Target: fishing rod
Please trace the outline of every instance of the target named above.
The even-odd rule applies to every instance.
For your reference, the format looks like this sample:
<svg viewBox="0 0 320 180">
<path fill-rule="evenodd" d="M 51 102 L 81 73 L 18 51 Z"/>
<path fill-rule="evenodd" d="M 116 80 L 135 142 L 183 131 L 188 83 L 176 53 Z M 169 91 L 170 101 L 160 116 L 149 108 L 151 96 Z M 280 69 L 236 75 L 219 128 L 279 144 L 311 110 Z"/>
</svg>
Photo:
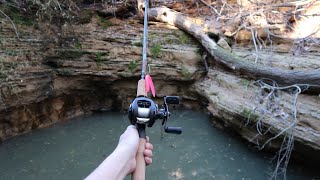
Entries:
<svg viewBox="0 0 320 180">
<path fill-rule="evenodd" d="M 138 150 L 136 156 L 136 162 L 137 160 L 136 168 L 132 175 L 132 180 L 145 180 L 145 168 L 146 166 L 143 153 L 145 149 L 146 139 L 146 126 L 152 127 L 156 119 L 162 119 L 162 125 L 166 133 L 178 134 L 182 133 L 182 127 L 169 127 L 166 123 L 170 116 L 170 113 L 168 108 L 168 104 L 179 104 L 180 100 L 179 96 L 164 96 L 164 103 L 160 109 L 156 103 L 152 100 L 147 97 L 149 90 L 155 98 L 155 90 L 153 82 L 150 74 L 146 73 L 147 59 L 147 50 L 148 18 L 149 0 L 145 0 L 144 11 L 144 25 L 143 44 L 142 63 L 141 74 L 141 78 L 138 82 L 137 89 L 137 93 L 136 97 L 130 105 L 128 109 L 128 117 L 131 124 L 136 126 L 139 134 L 139 145 Z"/>
</svg>

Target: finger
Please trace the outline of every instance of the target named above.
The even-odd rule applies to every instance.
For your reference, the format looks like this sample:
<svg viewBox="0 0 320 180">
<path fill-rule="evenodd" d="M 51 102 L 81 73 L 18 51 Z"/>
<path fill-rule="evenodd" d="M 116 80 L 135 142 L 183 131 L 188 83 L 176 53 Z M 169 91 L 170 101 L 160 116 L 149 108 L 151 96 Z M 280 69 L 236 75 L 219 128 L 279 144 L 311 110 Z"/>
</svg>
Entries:
<svg viewBox="0 0 320 180">
<path fill-rule="evenodd" d="M 144 150 L 144 155 L 145 157 L 149 157 L 152 158 L 152 154 L 153 155 L 151 150 L 147 149 Z"/>
<path fill-rule="evenodd" d="M 145 145 L 145 149 L 153 150 L 153 145 L 151 143 L 147 142 Z"/>
<path fill-rule="evenodd" d="M 148 165 L 152 164 L 152 158 L 148 157 L 145 157 L 146 166 L 147 165 Z"/>
</svg>

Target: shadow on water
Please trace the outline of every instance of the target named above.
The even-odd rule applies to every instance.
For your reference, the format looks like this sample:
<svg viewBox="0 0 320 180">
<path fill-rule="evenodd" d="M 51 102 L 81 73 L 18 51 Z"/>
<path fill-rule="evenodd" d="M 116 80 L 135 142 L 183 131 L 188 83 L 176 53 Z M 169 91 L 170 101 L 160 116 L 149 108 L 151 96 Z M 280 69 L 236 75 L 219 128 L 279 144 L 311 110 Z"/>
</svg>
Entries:
<svg viewBox="0 0 320 180">
<path fill-rule="evenodd" d="M 57 124 L 51 127 L 34 131 L 25 135 L 14 138 L 0 145 L 0 179 L 7 180 L 53 179 L 71 180 L 74 179 L 82 179 L 86 176 L 107 156 L 111 153 L 116 146 L 119 137 L 129 124 L 126 114 L 107 112 L 109 113 L 98 113 L 62 123 Z M 156 122 L 153 128 L 147 129 L 147 133 L 151 140 L 154 146 L 153 156 L 153 164 L 147 168 L 147 180 L 168 179 L 217 179 L 221 180 L 238 179 L 267 179 L 272 170 L 270 167 L 270 156 L 260 152 L 256 152 L 248 148 L 246 143 L 237 138 L 220 130 L 215 128 L 206 114 L 202 112 L 184 111 L 175 111 L 168 123 L 173 126 L 183 126 L 183 133 L 179 135 L 164 134 L 161 138 L 161 130 L 160 122 Z M 320 176 L 314 172 L 308 172 L 306 168 L 295 165 L 288 169 L 288 179 L 313 179 Z"/>
</svg>

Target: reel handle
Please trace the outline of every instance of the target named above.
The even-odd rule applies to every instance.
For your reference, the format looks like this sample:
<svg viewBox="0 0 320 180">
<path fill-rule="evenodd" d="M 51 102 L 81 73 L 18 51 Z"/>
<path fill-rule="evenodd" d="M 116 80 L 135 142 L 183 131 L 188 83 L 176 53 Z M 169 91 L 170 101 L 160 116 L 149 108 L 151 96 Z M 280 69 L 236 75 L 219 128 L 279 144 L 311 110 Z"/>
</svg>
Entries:
<svg viewBox="0 0 320 180">
<path fill-rule="evenodd" d="M 166 103 L 169 104 L 179 104 L 180 102 L 180 97 L 178 96 L 166 96 L 165 99 Z"/>
<path fill-rule="evenodd" d="M 169 126 L 165 128 L 165 132 L 167 133 L 176 134 L 181 134 L 182 132 L 182 128 L 180 127 L 169 127 Z"/>
</svg>

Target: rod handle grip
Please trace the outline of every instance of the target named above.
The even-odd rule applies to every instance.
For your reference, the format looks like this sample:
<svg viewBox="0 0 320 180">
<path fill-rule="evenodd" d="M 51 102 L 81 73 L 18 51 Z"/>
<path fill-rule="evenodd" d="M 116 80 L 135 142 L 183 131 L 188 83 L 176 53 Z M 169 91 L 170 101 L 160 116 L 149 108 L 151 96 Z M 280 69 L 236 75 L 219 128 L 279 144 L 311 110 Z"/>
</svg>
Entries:
<svg viewBox="0 0 320 180">
<path fill-rule="evenodd" d="M 145 180 L 146 162 L 145 164 L 144 153 L 145 148 L 146 140 L 145 138 L 139 138 L 139 145 L 138 150 L 136 156 L 136 168 L 131 177 L 131 180 Z"/>
<path fill-rule="evenodd" d="M 137 91 L 137 97 L 142 96 L 146 97 L 147 96 L 145 88 L 145 80 L 144 79 L 140 79 L 138 82 Z"/>
</svg>

